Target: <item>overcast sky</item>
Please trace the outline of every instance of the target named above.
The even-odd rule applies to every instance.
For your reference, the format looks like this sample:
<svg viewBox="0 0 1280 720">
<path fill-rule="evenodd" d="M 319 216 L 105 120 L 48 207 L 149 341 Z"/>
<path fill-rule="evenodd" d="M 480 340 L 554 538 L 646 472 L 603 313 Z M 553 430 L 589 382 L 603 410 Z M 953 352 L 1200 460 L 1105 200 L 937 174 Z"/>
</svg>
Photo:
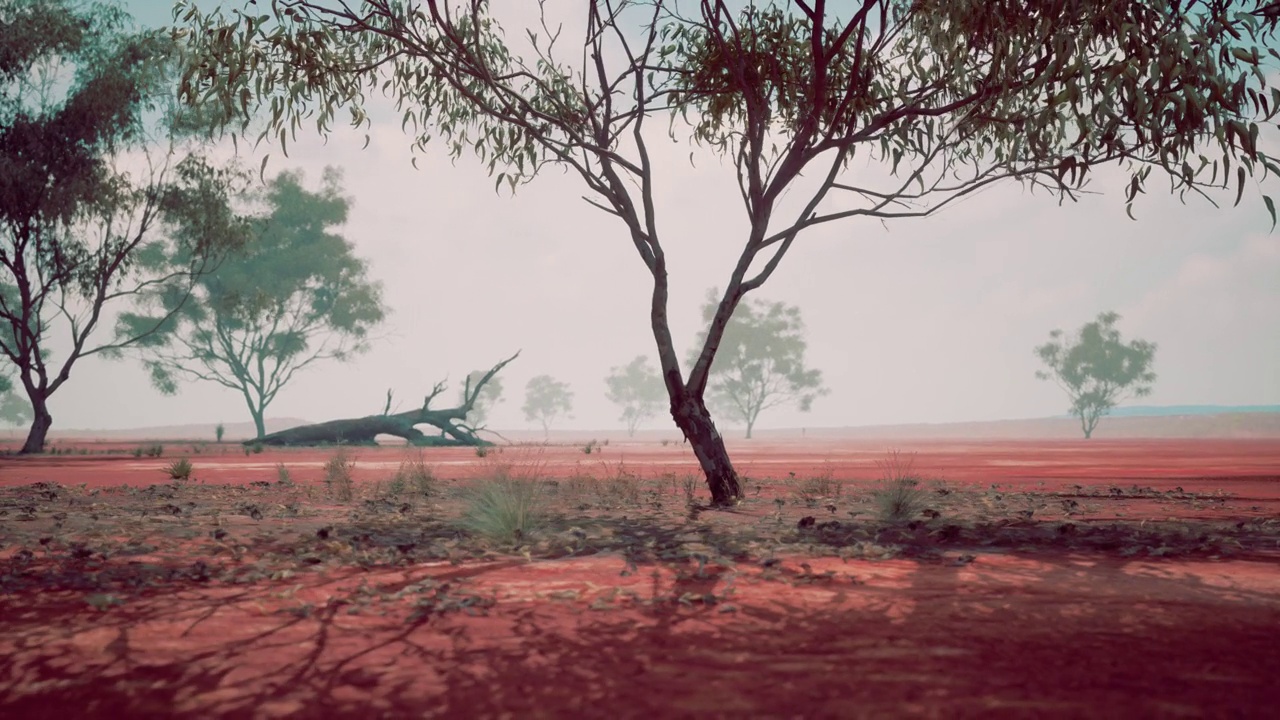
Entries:
<svg viewBox="0 0 1280 720">
<path fill-rule="evenodd" d="M 1099 171 L 1091 188 L 1105 193 L 1062 206 L 1045 194 L 1030 195 L 1016 185 L 1000 185 L 928 220 L 875 221 L 862 219 L 808 231 L 757 297 L 799 305 L 808 328 L 811 364 L 823 371 L 832 394 L 817 401 L 809 414 L 778 408 L 761 417 L 759 428 L 832 426 L 1038 417 L 1063 413 L 1068 401 L 1054 385 L 1036 380 L 1033 350 L 1053 328 L 1075 329 L 1101 311 L 1116 310 L 1124 336 L 1157 342 L 1157 384 L 1145 404 L 1280 404 L 1280 235 L 1274 233 L 1255 190 L 1235 210 L 1158 194 L 1159 182 L 1136 208 L 1137 223 L 1125 217 L 1120 174 Z M 317 366 L 285 387 L 267 415 L 321 420 L 380 411 L 388 386 L 407 410 L 440 378 L 456 381 L 521 349 L 521 357 L 504 372 L 506 395 L 489 422 L 495 428 L 530 428 L 519 410 L 528 378 L 545 372 L 570 383 L 576 393 L 574 417 L 557 428 L 619 428 L 618 410 L 604 399 L 606 372 L 640 354 L 654 355 L 648 315 L 649 278 L 619 222 L 582 202 L 580 181 L 553 170 L 512 196 L 494 194 L 492 181 L 472 158 L 451 163 L 438 145 L 410 166 L 409 139 L 393 124 L 375 125 L 370 146 L 363 150 L 364 134 L 340 130 L 325 143 L 309 136 L 282 158 L 275 147 L 268 173 L 300 167 L 314 189 L 326 164 L 342 168 L 353 208 L 344 232 L 382 283 L 392 314 L 375 349 L 350 363 Z M 688 146 L 661 144 L 659 211 L 671 265 L 673 331 L 683 353 L 699 330 L 699 305 L 708 287 L 723 286 L 738 253 L 745 225 L 731 170 L 704 153 L 691 168 Z M 236 394 L 213 385 L 188 383 L 174 398 L 153 391 L 139 362 L 90 359 L 77 366 L 69 383 L 50 401 L 56 428 L 122 428 L 187 422 L 246 421 L 250 416 Z M 163 0 L 133 0 L 127 4 L 141 22 L 164 22 L 168 16 Z"/>
</svg>

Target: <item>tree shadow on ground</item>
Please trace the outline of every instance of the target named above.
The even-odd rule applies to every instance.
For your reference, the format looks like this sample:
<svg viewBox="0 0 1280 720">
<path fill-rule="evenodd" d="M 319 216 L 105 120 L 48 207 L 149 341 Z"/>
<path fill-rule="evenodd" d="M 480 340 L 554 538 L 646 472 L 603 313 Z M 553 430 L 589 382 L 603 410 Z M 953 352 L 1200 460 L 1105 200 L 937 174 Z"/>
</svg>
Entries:
<svg viewBox="0 0 1280 720">
<path fill-rule="evenodd" d="M 407 514 L 401 503 L 375 498 L 316 527 L 282 517 L 287 533 L 259 531 L 251 511 L 268 507 L 253 487 L 230 498 L 243 517 L 197 542 L 185 540 L 183 490 L 164 487 L 137 495 L 137 502 L 176 517 L 147 531 L 169 535 L 160 549 L 105 553 L 87 540 L 51 539 L 0 559 L 0 714 L 12 717 L 183 717 L 798 716 L 882 717 L 1010 714 L 1039 716 L 1265 714 L 1272 700 L 1270 669 L 1280 664 L 1280 602 L 1271 584 L 1232 579 L 1236 574 L 1277 577 L 1276 529 L 1261 523 L 1113 523 L 915 520 L 899 524 L 786 518 L 751 509 L 716 513 L 612 511 L 550 517 L 538 541 L 512 549 L 469 536 L 450 521 Z M 630 601 L 597 605 L 584 598 L 499 600 L 497 588 L 526 592 L 544 579 L 518 575 L 525 568 L 557 569 L 599 589 L 626 582 Z M 1209 560 L 1234 552 L 1230 565 Z"/>
</svg>

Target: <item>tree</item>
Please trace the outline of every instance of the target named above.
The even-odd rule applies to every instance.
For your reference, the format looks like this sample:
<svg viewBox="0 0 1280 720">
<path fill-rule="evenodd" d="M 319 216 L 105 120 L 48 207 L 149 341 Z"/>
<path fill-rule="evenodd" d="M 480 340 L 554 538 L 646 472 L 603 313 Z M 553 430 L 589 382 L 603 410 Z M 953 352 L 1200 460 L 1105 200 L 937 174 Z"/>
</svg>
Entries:
<svg viewBox="0 0 1280 720">
<path fill-rule="evenodd" d="M 388 392 L 383 414 L 335 420 L 292 428 L 264 436 L 257 440 L 244 441 L 246 445 L 257 442 L 274 445 L 375 444 L 377 435 L 396 435 L 416 446 L 481 446 L 493 444 L 478 437 L 472 428 L 464 421 L 474 408 L 474 404 L 487 385 L 495 379 L 498 372 L 519 356 L 519 352 L 481 375 L 474 384 L 470 375 L 463 389 L 460 404 L 454 408 L 432 409 L 430 404 L 448 388 L 445 382 L 438 382 L 425 398 L 421 408 L 397 413 L 391 413 L 392 391 Z M 432 425 L 439 429 L 439 436 L 428 436 L 418 429 L 418 425 Z"/>
<path fill-rule="evenodd" d="M 473 150 L 498 182 L 514 189 L 554 165 L 581 178 L 591 205 L 617 218 L 652 280 L 648 315 L 673 419 L 692 445 L 717 506 L 739 501 L 742 485 L 703 399 L 717 350 L 738 303 L 768 280 L 805 229 L 842 220 L 926 217 L 994 183 L 1011 180 L 1062 199 L 1075 199 L 1099 165 L 1118 165 L 1125 174 L 1126 203 L 1166 176 L 1177 193 L 1205 196 L 1235 185 L 1237 201 L 1249 177 L 1280 169 L 1258 146 L 1257 120 L 1272 118 L 1280 106 L 1264 67 L 1280 14 L 1270 0 L 1192 0 L 1188 2 L 877 0 L 836 4 L 818 0 L 730 3 L 724 0 L 585 0 L 564 16 L 564 3 L 510 4 L 471 0 L 366 0 L 358 4 L 316 0 L 288 0 L 244 10 L 203 12 L 193 0 L 179 0 L 176 7 L 194 51 L 182 88 L 189 103 L 206 102 L 267 123 L 259 137 L 286 140 L 306 124 L 324 135 L 344 116 L 358 129 L 373 125 L 367 103 L 392 96 L 417 149 L 440 137 L 455 157 Z M 674 140 L 701 147 L 733 163 L 746 222 L 741 247 L 693 365 L 682 369 L 668 325 L 668 263 L 657 199 L 660 182 L 651 145 Z M 509 12 L 519 29 L 503 28 L 502 12 Z"/>
<path fill-rule="evenodd" d="M 1052 380 L 1067 393 L 1071 401 L 1070 413 L 1079 418 L 1085 439 L 1090 439 L 1099 420 L 1126 397 L 1143 397 L 1149 395 L 1156 376 L 1151 370 L 1156 348 L 1154 343 L 1138 339 L 1126 345 L 1115 325 L 1121 316 L 1113 312 L 1099 313 L 1095 321 L 1085 324 L 1073 339 L 1065 339 L 1062 330 L 1051 331 L 1049 342 L 1035 348 L 1035 354 L 1048 366 L 1049 371 L 1037 371 L 1036 377 L 1043 380 Z"/>
<path fill-rule="evenodd" d="M 0 358 L 16 367 L 17 379 L 30 403 L 32 423 L 21 452 L 41 452 L 53 421 L 48 400 L 65 385 L 78 361 L 94 355 L 111 357 L 154 332 L 167 317 L 109 338 L 99 338 L 103 318 L 144 292 L 164 292 L 177 307 L 199 274 L 216 262 L 222 238 L 193 239 L 162 234 L 162 220 L 179 215 L 198 216 L 229 179 L 194 153 L 202 124 L 174 104 L 176 48 L 168 31 L 132 32 L 119 9 L 64 0 L 0 0 L 0 329 Z"/>
<path fill-rule="evenodd" d="M 28 401 L 13 391 L 12 380 L 4 374 L 0 374 L 0 424 L 6 424 L 18 426 L 31 421 L 32 417 L 32 409 Z"/>
<path fill-rule="evenodd" d="M 645 355 L 635 357 L 627 366 L 611 368 L 610 373 L 605 379 L 608 399 L 623 409 L 620 419 L 626 424 L 629 436 L 633 436 L 640 423 L 649 418 L 656 416 L 666 398 L 666 392 L 661 378 Z"/>
<path fill-rule="evenodd" d="M 479 385 L 480 389 L 471 404 L 471 409 L 465 420 L 473 429 L 478 430 L 484 429 L 489 416 L 489 412 L 501 401 L 504 388 L 501 378 L 494 376 L 486 383 Z M 476 386 L 487 372 L 480 370 L 476 370 L 469 374 L 467 378 L 468 386 Z M 460 405 L 466 401 L 466 388 L 460 392 L 459 399 Z"/>
<path fill-rule="evenodd" d="M 557 380 L 549 375 L 540 375 L 531 379 L 526 386 L 526 398 L 522 409 L 527 420 L 540 422 L 544 430 L 544 435 L 549 435 L 550 424 L 558 417 L 570 413 L 572 409 L 573 394 L 568 384 Z"/>
<path fill-rule="evenodd" d="M 249 221 L 249 239 L 238 252 L 230 253 L 214 271 L 204 274 L 181 308 L 171 307 L 172 295 L 149 293 L 147 305 L 155 314 L 122 314 L 121 325 L 127 330 L 156 324 L 158 317 L 171 316 L 161 331 L 139 343 L 153 382 L 162 392 L 174 393 L 181 378 L 214 382 L 241 394 L 254 421 L 258 439 L 265 435 L 265 412 L 270 404 L 298 372 L 325 360 L 343 361 L 368 348 L 369 331 L 384 318 L 380 285 L 368 279 L 366 263 L 355 256 L 352 244 L 333 230 L 345 223 L 351 202 L 341 194 L 340 173 L 329 167 L 317 192 L 305 190 L 300 173 L 282 172 L 269 183 L 261 199 L 265 213 Z M 230 232 L 224 228 L 203 224 L 183 227 L 183 233 Z M 228 203 L 219 215 L 227 219 L 236 216 Z"/>
<path fill-rule="evenodd" d="M 804 324 L 798 307 L 755 298 L 741 304 L 726 328 L 711 373 L 708 388 L 708 402 L 714 410 L 742 419 L 746 425 L 746 437 L 750 439 L 758 417 L 763 410 L 793 402 L 803 411 L 808 411 L 816 397 L 829 392 L 822 384 L 822 371 L 806 367 L 805 356 L 807 347 Z M 718 307 L 717 291 L 711 290 L 703 309 L 704 321 L 710 322 Z"/>
</svg>

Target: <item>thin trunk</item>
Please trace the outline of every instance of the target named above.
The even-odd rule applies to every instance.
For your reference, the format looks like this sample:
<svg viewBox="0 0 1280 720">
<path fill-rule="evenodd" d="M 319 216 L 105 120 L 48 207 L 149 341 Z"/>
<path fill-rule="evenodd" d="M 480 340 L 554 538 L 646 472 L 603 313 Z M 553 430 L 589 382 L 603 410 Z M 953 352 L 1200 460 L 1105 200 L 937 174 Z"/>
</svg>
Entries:
<svg viewBox="0 0 1280 720">
<path fill-rule="evenodd" d="M 680 399 L 673 404 L 672 415 L 677 425 L 684 433 L 694 451 L 705 476 L 712 495 L 712 504 L 718 506 L 736 505 L 743 497 L 740 480 L 733 466 L 721 435 L 717 430 L 701 398 L 696 398 L 686 391 L 682 391 Z"/>
<path fill-rule="evenodd" d="M 748 420 L 746 427 L 746 439 L 752 439 L 752 433 L 754 424 L 754 420 Z"/>
<path fill-rule="evenodd" d="M 35 454 L 43 452 L 48 432 L 52 424 L 52 417 L 48 409 L 46 397 L 35 396 L 30 398 L 33 412 L 33 421 L 25 442 L 21 450 L 21 454 Z"/>
<path fill-rule="evenodd" d="M 256 439 L 261 440 L 266 436 L 264 416 L 265 412 L 262 408 L 251 408 L 251 413 L 255 425 L 256 435 Z"/>
</svg>

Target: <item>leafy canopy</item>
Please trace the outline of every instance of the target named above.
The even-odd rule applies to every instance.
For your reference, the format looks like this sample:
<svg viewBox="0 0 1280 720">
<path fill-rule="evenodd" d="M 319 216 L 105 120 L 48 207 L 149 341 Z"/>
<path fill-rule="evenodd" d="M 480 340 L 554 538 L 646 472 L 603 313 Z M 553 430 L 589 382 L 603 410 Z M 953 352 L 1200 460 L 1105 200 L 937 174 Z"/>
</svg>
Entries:
<svg viewBox="0 0 1280 720">
<path fill-rule="evenodd" d="M 1035 348 L 1035 354 L 1048 366 L 1048 371 L 1036 371 L 1039 379 L 1052 380 L 1067 393 L 1071 401 L 1070 413 L 1080 418 L 1085 437 L 1090 437 L 1100 418 L 1126 397 L 1143 397 L 1150 394 L 1156 375 L 1151 369 L 1156 349 L 1155 343 L 1139 340 L 1125 344 L 1115 326 L 1121 316 L 1113 312 L 1104 312 L 1082 327 L 1073 338 L 1066 337 L 1061 330 L 1051 331 L 1049 342 Z"/>
<path fill-rule="evenodd" d="M 782 302 L 771 302 L 758 298 L 742 302 L 725 330 L 711 374 L 707 399 L 714 409 L 744 421 L 749 438 L 761 412 L 788 403 L 795 403 L 801 411 L 808 411 L 816 397 L 829 393 L 822 383 L 822 371 L 807 367 L 805 329 L 799 308 Z M 717 308 L 717 291 L 711 290 L 703 307 L 704 320 L 710 320 Z"/>
<path fill-rule="evenodd" d="M 144 293 L 165 293 L 180 299 L 225 248 L 204 240 L 160 233 L 163 218 L 222 190 L 200 153 L 208 127 L 185 118 L 192 113 L 175 104 L 177 47 L 170 31 L 135 31 L 120 8 L 65 0 L 0 0 L 0 359 L 12 364 L 32 407 L 33 425 L 22 451 L 39 452 L 52 421 L 47 400 L 65 384 L 79 359 L 92 354 L 115 355 L 158 329 L 156 324 L 137 326 L 112 338 L 99 337 L 101 321 Z"/>
<path fill-rule="evenodd" d="M 544 374 L 532 378 L 526 385 L 525 401 L 522 408 L 526 420 L 540 422 L 546 432 L 557 417 L 568 414 L 572 411 L 573 393 L 568 384 Z"/>
<path fill-rule="evenodd" d="M 215 271 L 204 275 L 181 308 L 170 307 L 173 298 L 163 294 L 150 295 L 150 305 L 157 315 L 172 317 L 165 329 L 145 340 L 146 362 L 157 388 L 175 393 L 179 378 L 212 381 L 243 394 L 259 426 L 263 412 L 295 374 L 322 360 L 344 360 L 368 347 L 369 333 L 384 317 L 380 285 L 367 277 L 367 264 L 355 255 L 353 244 L 334 230 L 346 222 L 350 202 L 342 193 L 339 171 L 328 168 L 317 191 L 305 189 L 300 172 L 281 172 L 259 193 L 246 193 L 240 203 L 261 208 L 247 217 L 235 212 L 233 196 L 224 196 L 219 206 L 180 225 L 182 234 L 246 235 L 242 249 L 227 256 Z M 154 315 L 124 314 L 120 324 L 127 326 L 155 323 Z"/>
<path fill-rule="evenodd" d="M 650 363 L 648 357 L 640 354 L 625 366 L 611 368 L 610 373 L 605 379 L 608 399 L 623 409 L 620 418 L 626 425 L 629 435 L 633 435 L 642 422 L 657 415 L 667 400 L 666 390 L 659 375 Z"/>
<path fill-rule="evenodd" d="M 836 188 L 864 207 L 805 214 L 782 233 L 852 215 L 919 215 L 991 181 L 1012 176 L 1067 196 L 1084 185 L 1089 168 L 1114 161 L 1130 169 L 1127 201 L 1143 190 L 1154 169 L 1162 169 L 1178 192 L 1200 192 L 1276 166 L 1258 147 L 1258 118 L 1271 119 L 1280 107 L 1280 91 L 1269 85 L 1265 64 L 1280 57 L 1271 45 L 1278 13 L 1268 2 L 1227 0 L 1124 2 L 1103 0 L 872 0 L 831 11 L 822 3 L 763 1 L 734 10 L 730 3 L 659 0 L 587 2 L 586 56 L 562 52 L 556 21 L 508 31 L 492 3 L 365 1 L 358 6 L 322 0 L 283 0 L 264 13 L 255 2 L 241 10 L 204 12 L 190 0 L 179 0 L 176 7 L 193 59 L 182 86 L 189 101 L 211 101 L 246 121 L 261 108 L 267 116 L 266 136 L 286 144 L 307 123 L 326 134 L 343 118 L 356 127 L 372 127 L 368 99 L 384 93 L 394 100 L 417 147 L 442 136 L 455 156 L 474 150 L 503 181 L 527 182 L 548 162 L 568 164 L 608 201 L 619 192 L 603 163 L 622 177 L 643 174 L 649 160 L 624 156 L 646 116 L 681 117 L 697 142 L 718 149 L 738 165 L 748 211 L 765 211 L 802 168 L 825 155 L 835 176 L 861 151 L 891 166 L 899 180 L 878 191 L 841 183 Z"/>
</svg>

